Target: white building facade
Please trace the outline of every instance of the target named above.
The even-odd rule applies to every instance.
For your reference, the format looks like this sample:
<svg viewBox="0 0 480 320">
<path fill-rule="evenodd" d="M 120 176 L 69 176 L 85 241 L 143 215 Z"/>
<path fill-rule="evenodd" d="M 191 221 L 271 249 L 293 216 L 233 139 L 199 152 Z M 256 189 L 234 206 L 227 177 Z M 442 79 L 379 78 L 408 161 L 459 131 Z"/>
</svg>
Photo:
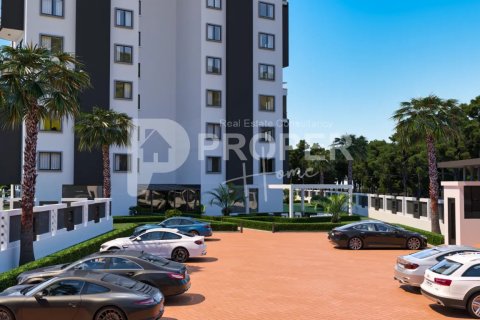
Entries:
<svg viewBox="0 0 480 320">
<path fill-rule="evenodd" d="M 0 38 L 10 40 L 13 44 L 30 43 L 74 53 L 83 63 L 92 80 L 93 88 L 85 91 L 80 98 L 82 111 L 90 111 L 94 106 L 126 113 L 134 119 L 136 125 L 129 148 L 111 148 L 113 214 L 127 214 L 129 207 L 138 205 L 157 211 L 177 208 L 183 211 L 198 212 L 201 204 L 207 205 L 207 213 L 219 214 L 220 208 L 210 207 L 207 192 L 223 183 L 231 182 L 243 191 L 248 191 L 251 210 L 262 212 L 282 212 L 282 191 L 268 189 L 267 184 L 283 183 L 281 172 L 285 167 L 285 136 L 288 132 L 286 109 L 286 93 L 283 88 L 283 68 L 288 66 L 288 2 L 284 0 L 101 0 L 2 0 L 2 21 Z M 102 163 L 100 153 L 79 152 L 73 129 L 74 119 L 50 119 L 41 124 L 38 146 L 37 202 L 58 202 L 68 189 L 79 191 L 84 186 L 102 185 Z M 0 184 L 19 184 L 21 176 L 22 148 L 22 131 L 0 133 L 13 153 L 0 163 Z"/>
</svg>

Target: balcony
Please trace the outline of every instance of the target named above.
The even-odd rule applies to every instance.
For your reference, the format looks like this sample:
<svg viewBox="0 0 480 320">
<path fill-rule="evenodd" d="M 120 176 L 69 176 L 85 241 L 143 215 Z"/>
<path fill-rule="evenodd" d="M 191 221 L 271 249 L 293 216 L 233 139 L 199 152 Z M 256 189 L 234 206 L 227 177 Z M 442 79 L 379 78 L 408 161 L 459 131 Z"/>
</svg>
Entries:
<svg viewBox="0 0 480 320">
<path fill-rule="evenodd" d="M 16 42 L 20 41 L 23 37 L 24 31 L 24 1 L 14 0 L 1 0 L 1 6 L 0 29 L 0 39 Z"/>
</svg>

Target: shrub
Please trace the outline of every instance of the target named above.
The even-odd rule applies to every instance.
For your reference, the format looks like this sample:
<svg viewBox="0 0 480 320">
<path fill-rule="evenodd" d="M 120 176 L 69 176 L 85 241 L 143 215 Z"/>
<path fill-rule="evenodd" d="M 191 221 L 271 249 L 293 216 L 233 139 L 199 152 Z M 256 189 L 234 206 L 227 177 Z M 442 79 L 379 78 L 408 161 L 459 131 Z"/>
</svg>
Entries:
<svg viewBox="0 0 480 320">
<path fill-rule="evenodd" d="M 289 223 L 273 222 L 252 220 L 242 219 L 228 218 L 224 220 L 226 221 L 236 223 L 246 228 L 270 231 L 329 231 L 334 228 L 340 226 L 344 225 L 349 223 L 329 223 L 331 222 L 323 223 Z"/>
<path fill-rule="evenodd" d="M 152 215 L 148 216 L 115 216 L 113 217 L 114 223 L 138 223 L 136 224 L 145 223 L 157 223 L 161 222 L 165 220 L 165 216 L 161 215 Z"/>
<path fill-rule="evenodd" d="M 181 216 L 184 214 L 179 210 L 177 209 L 170 209 L 165 212 L 165 218 L 167 219 L 172 217 Z"/>
<path fill-rule="evenodd" d="M 407 230 L 414 232 L 416 232 L 427 237 L 427 240 L 429 244 L 434 245 L 441 245 L 445 243 L 445 239 L 443 235 L 423 230 L 403 225 L 397 224 L 399 226 Z"/>
<path fill-rule="evenodd" d="M 126 237 L 131 235 L 137 225 L 135 224 L 121 224 L 119 225 L 115 225 L 115 230 L 66 249 L 29 263 L 17 268 L 4 273 L 0 274 L 0 291 L 2 291 L 9 287 L 16 285 L 16 279 L 19 274 L 26 271 L 53 265 L 69 263 L 73 262 L 98 251 L 100 247 L 100 245 L 108 241 L 121 237 Z"/>
</svg>

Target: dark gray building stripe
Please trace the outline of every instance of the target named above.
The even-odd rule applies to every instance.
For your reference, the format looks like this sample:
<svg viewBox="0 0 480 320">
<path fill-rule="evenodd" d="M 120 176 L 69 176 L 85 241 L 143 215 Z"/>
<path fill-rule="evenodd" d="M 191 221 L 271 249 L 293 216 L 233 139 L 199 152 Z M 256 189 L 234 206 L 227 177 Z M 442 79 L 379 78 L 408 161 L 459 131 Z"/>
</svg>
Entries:
<svg viewBox="0 0 480 320">
<path fill-rule="evenodd" d="M 2 0 L 1 24 L 1 28 L 21 30 L 24 30 L 24 0 Z"/>
<path fill-rule="evenodd" d="M 288 67 L 289 65 L 289 5 L 288 3 L 283 5 L 283 67 Z"/>
<path fill-rule="evenodd" d="M 239 158 L 237 154 L 233 151 L 229 151 L 229 161 L 226 162 L 226 179 L 229 180 L 238 178 L 243 176 L 243 162 L 246 166 L 247 175 L 253 174 L 253 159 L 249 149 L 249 143 L 253 137 L 253 127 L 244 126 L 244 120 L 253 121 L 253 82 L 254 76 L 253 69 L 253 0 L 228 1 L 226 5 L 226 31 L 227 35 L 226 50 L 226 67 L 227 71 L 226 78 L 226 119 L 228 123 L 240 122 L 240 127 L 227 126 L 226 130 L 227 134 L 239 134 L 245 137 L 246 144 L 241 150 L 246 157 L 246 161 Z M 253 179 L 249 177 L 248 184 L 253 183 Z M 235 182 L 240 184 L 244 182 L 240 180 Z M 230 142 L 234 144 L 238 142 L 234 140 Z"/>
<path fill-rule="evenodd" d="M 0 185 L 19 184 L 21 183 L 21 174 L 22 170 L 21 166 L 22 152 L 22 138 L 21 127 L 19 127 L 14 130 L 10 129 L 0 129 L 0 136 L 2 152 L 0 159 Z"/>
<path fill-rule="evenodd" d="M 81 110 L 88 112 L 95 106 L 109 109 L 110 99 L 110 55 L 111 7 L 111 0 L 82 0 L 76 2 L 76 54 L 79 60 L 83 62 L 86 70 L 90 75 L 93 88 L 86 90 L 80 97 Z M 78 140 L 75 141 L 74 170 L 74 185 L 103 185 L 102 170 L 102 159 L 100 151 L 88 152 L 78 152 Z"/>
</svg>

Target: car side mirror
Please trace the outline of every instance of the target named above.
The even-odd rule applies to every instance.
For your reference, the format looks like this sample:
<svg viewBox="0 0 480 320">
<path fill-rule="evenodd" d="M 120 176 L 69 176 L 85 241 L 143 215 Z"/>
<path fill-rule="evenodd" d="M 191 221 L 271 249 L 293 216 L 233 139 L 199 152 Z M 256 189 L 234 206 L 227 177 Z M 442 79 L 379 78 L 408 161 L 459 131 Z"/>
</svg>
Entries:
<svg viewBox="0 0 480 320">
<path fill-rule="evenodd" d="M 48 294 L 46 290 L 42 290 L 34 294 L 35 299 L 39 300 L 43 300 L 46 295 L 47 297 L 47 293 Z"/>
<path fill-rule="evenodd" d="M 160 223 L 159 226 L 161 227 L 165 227 L 165 224 L 164 223 Z"/>
<path fill-rule="evenodd" d="M 133 239 L 133 241 L 138 242 L 142 241 L 141 237 L 137 237 Z"/>
</svg>

